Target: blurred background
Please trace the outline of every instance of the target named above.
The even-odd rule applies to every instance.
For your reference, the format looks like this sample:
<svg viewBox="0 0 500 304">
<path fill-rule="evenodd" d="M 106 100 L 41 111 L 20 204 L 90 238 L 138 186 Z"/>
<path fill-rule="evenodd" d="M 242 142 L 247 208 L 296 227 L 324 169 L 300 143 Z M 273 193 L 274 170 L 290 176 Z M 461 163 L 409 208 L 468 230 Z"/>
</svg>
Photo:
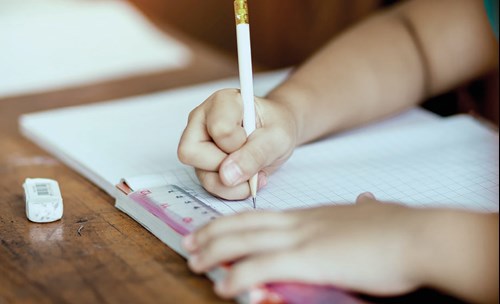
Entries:
<svg viewBox="0 0 500 304">
<path fill-rule="evenodd" d="M 328 40 L 351 24 L 365 17 L 378 8 L 396 2 L 380 0 L 300 0 L 248 0 L 250 15 L 253 54 L 255 63 L 271 68 L 279 68 L 298 64 L 308 57 Z M 231 0 L 184 0 L 180 1 L 138 0 L 130 0 L 142 12 L 161 25 L 170 24 L 195 37 L 220 49 L 234 54 L 236 45 L 234 25 L 234 14 Z"/>
<path fill-rule="evenodd" d="M 183 67 L 189 59 L 189 50 L 166 35 L 152 25 L 145 17 L 126 1 L 107 0 L 0 0 L 0 96 L 8 96 L 97 82 L 129 75 Z"/>
<path fill-rule="evenodd" d="M 175 32 L 187 36 L 235 60 L 236 56 L 235 32 L 232 0 L 19 0 L 0 0 L 0 97 L 16 95 L 107 80 L 135 75 L 183 68 L 191 62 L 191 49 L 171 35 Z M 375 11 L 397 3 L 399 0 L 249 0 L 253 57 L 257 70 L 264 70 L 295 66 L 301 63 L 334 36 L 352 24 L 366 17 Z M 479 112 L 498 124 L 498 72 L 427 102 L 426 107 L 443 115 L 459 112 Z"/>
</svg>

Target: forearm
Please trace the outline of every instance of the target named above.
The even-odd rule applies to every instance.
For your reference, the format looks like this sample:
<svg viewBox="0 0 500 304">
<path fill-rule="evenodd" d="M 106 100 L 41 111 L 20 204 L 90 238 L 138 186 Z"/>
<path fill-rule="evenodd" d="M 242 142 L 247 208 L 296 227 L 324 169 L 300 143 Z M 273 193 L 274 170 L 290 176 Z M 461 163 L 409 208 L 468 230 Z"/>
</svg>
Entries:
<svg viewBox="0 0 500 304">
<path fill-rule="evenodd" d="M 411 38 L 404 27 L 400 26 L 400 21 L 384 13 L 366 21 L 350 30 L 334 40 L 304 65 L 285 83 L 270 94 L 269 98 L 288 103 L 294 112 L 298 126 L 298 144 L 302 144 L 341 130 L 350 128 L 396 112 L 415 104 L 422 96 L 423 72 L 418 55 L 414 50 Z"/>
<path fill-rule="evenodd" d="M 484 38 L 484 28 L 488 26 L 487 21 L 482 19 L 483 9 L 480 1 L 460 0 L 462 1 L 409 1 L 401 6 L 388 11 L 384 11 L 352 28 L 329 43 L 326 47 L 297 70 L 287 82 L 269 94 L 269 99 L 287 103 L 296 117 L 298 133 L 298 144 L 302 144 L 341 130 L 351 128 L 398 112 L 416 104 L 426 97 L 439 93 L 466 80 L 479 75 L 494 65 L 498 60 L 497 49 L 490 47 L 496 43 L 488 38 Z"/>
<path fill-rule="evenodd" d="M 460 211 L 440 210 L 425 210 L 420 213 L 423 225 L 414 234 L 412 249 L 409 255 L 415 257 L 412 262 L 413 272 L 418 280 L 430 287 L 438 289 L 462 299 L 476 303 L 498 303 L 498 291 L 499 275 L 498 270 L 499 253 L 498 214 L 479 214 Z"/>
</svg>

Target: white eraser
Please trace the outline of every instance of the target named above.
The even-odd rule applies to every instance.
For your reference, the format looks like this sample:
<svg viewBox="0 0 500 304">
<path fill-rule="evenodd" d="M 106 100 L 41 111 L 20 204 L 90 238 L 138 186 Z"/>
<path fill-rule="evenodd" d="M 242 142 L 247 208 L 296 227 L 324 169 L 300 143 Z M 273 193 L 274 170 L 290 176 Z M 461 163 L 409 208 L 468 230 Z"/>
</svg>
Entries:
<svg viewBox="0 0 500 304">
<path fill-rule="evenodd" d="M 63 212 L 63 202 L 58 182 L 50 179 L 35 179 L 27 178 L 23 185 L 25 193 L 26 207 L 26 214 L 28 219 L 33 222 L 40 223 L 46 223 L 56 221 L 62 218 Z"/>
</svg>

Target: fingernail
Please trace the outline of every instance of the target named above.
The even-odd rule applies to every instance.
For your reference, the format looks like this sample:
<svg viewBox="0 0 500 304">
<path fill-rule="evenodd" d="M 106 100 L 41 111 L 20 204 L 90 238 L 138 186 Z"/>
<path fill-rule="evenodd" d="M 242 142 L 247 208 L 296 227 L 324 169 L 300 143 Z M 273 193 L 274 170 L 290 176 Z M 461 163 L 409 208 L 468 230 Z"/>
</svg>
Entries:
<svg viewBox="0 0 500 304">
<path fill-rule="evenodd" d="M 364 197 L 372 199 L 376 199 L 376 197 L 370 192 L 365 192 L 360 195 L 363 197 Z"/>
<path fill-rule="evenodd" d="M 241 169 L 234 161 L 230 160 L 223 166 L 222 170 L 222 174 L 227 183 L 232 186 L 236 185 L 241 181 L 243 174 Z"/>
<path fill-rule="evenodd" d="M 192 234 L 187 236 L 182 240 L 182 246 L 188 251 L 194 251 L 196 248 L 195 239 L 194 241 L 194 237 Z"/>
</svg>

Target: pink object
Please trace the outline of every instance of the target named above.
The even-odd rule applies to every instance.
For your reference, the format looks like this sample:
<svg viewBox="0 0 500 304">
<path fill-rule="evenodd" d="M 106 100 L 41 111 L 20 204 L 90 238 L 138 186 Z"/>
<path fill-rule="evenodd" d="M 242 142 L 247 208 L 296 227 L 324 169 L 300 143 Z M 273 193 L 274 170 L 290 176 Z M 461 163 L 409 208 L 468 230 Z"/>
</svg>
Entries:
<svg viewBox="0 0 500 304">
<path fill-rule="evenodd" d="M 184 225 L 184 221 L 176 216 L 165 211 L 169 209 L 163 209 L 150 200 L 150 199 L 147 195 L 151 193 L 148 189 L 147 193 L 145 190 L 139 192 L 135 192 L 129 195 L 130 198 L 148 211 L 154 215 L 178 233 L 183 236 L 187 235 L 191 232 L 189 228 Z"/>
<path fill-rule="evenodd" d="M 300 304 L 304 303 L 313 304 L 362 304 L 366 303 L 343 291 L 331 286 L 326 286 L 306 284 L 296 283 L 275 283 L 265 285 L 264 287 L 258 288 L 250 292 L 250 299 L 252 304 Z"/>
<path fill-rule="evenodd" d="M 342 291 L 331 286 L 326 286 L 296 283 L 273 283 L 255 289 L 249 292 L 250 300 L 252 304 L 300 304 L 304 303 L 313 304 L 324 304 L 328 303 L 339 304 L 362 304 L 366 303 Z M 193 219 L 189 217 L 181 217 L 168 211 L 168 208 L 163 208 L 167 203 L 157 204 L 148 196 L 153 192 L 149 190 L 142 190 L 130 194 L 129 197 L 158 218 L 178 233 L 183 236 L 190 234 L 195 228 L 193 225 Z"/>
</svg>

